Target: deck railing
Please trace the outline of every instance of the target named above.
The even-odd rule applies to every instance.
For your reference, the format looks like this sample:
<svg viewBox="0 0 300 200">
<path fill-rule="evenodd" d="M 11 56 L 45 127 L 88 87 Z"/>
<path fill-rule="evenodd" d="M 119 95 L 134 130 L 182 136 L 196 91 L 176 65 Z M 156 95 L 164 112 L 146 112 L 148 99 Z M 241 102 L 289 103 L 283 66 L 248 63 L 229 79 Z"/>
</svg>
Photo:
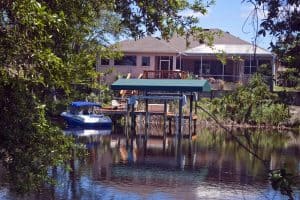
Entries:
<svg viewBox="0 0 300 200">
<path fill-rule="evenodd" d="M 142 77 L 145 79 L 186 79 L 188 77 L 188 73 L 183 71 L 179 71 L 161 70 L 145 70 Z"/>
</svg>

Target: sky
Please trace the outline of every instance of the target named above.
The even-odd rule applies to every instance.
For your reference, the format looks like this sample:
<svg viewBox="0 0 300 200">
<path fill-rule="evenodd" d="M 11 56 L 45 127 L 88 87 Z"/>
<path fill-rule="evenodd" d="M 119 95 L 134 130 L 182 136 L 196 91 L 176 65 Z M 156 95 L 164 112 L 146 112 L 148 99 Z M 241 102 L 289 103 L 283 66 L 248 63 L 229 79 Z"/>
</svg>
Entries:
<svg viewBox="0 0 300 200">
<path fill-rule="evenodd" d="M 218 28 L 224 31 L 227 31 L 236 36 L 251 43 L 252 43 L 254 34 L 252 26 L 250 20 L 245 23 L 247 18 L 253 9 L 252 5 L 248 3 L 242 3 L 241 4 L 242 0 L 216 0 L 216 3 L 208 9 L 208 13 L 204 16 L 199 13 L 193 13 L 190 11 L 185 11 L 181 14 L 186 15 L 193 15 L 199 17 L 200 21 L 199 25 L 204 28 Z M 270 45 L 271 37 L 262 37 L 262 36 L 258 38 L 257 44 L 261 47 L 267 49 Z M 259 16 L 261 18 L 263 17 L 263 13 L 260 13 Z"/>
</svg>

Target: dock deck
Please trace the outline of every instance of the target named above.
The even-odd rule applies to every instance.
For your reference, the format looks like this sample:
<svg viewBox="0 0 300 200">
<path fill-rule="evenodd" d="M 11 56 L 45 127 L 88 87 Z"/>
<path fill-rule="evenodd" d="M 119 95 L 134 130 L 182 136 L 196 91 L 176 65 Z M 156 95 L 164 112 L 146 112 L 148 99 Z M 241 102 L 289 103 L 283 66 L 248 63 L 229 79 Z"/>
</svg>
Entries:
<svg viewBox="0 0 300 200">
<path fill-rule="evenodd" d="M 100 112 L 106 115 L 114 116 L 119 115 L 125 115 L 129 112 L 131 112 L 124 109 L 119 109 L 121 108 L 114 109 L 111 107 L 104 107 L 100 109 Z M 135 110 L 134 113 L 136 115 L 146 115 L 146 111 L 144 110 Z M 176 117 L 176 113 L 172 112 L 167 112 L 167 118 L 174 118 Z M 162 111 L 160 112 L 147 112 L 151 115 L 159 115 L 163 116 L 164 114 L 164 112 Z M 192 117 L 193 120 L 197 120 L 197 115 L 193 114 Z M 188 115 L 183 115 L 184 120 L 185 119 L 189 119 L 190 116 Z"/>
</svg>

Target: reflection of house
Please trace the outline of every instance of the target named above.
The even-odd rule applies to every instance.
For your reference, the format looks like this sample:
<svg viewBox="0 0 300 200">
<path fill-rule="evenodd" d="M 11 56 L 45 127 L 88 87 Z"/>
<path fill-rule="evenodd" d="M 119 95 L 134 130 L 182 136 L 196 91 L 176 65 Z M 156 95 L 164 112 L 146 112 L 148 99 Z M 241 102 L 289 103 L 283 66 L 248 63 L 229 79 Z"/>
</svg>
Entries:
<svg viewBox="0 0 300 200">
<path fill-rule="evenodd" d="M 194 40 L 190 41 L 190 45 L 186 48 L 186 39 L 183 37 L 175 36 L 168 41 L 153 37 L 147 37 L 137 40 L 126 40 L 119 43 L 120 49 L 124 53 L 124 57 L 120 60 L 106 60 L 102 59 L 98 66 L 98 70 L 103 70 L 113 66 L 117 69 L 115 73 L 123 74 L 131 73 L 131 77 L 137 77 L 145 71 L 143 70 L 149 70 L 162 71 L 160 70 L 175 71 L 182 70 L 199 77 L 219 79 L 236 82 L 248 77 L 252 74 L 257 71 L 258 66 L 262 64 L 267 64 L 271 67 L 273 63 L 273 55 L 268 51 L 258 47 L 254 51 L 254 47 L 249 43 L 234 36 L 227 32 L 223 32 L 221 36 L 215 38 L 214 45 L 212 48 L 203 43 Z M 221 53 L 226 55 L 226 63 L 223 64 L 217 57 Z M 221 31 L 217 29 L 212 29 L 209 31 Z M 256 53 L 254 57 L 254 52 Z"/>
</svg>

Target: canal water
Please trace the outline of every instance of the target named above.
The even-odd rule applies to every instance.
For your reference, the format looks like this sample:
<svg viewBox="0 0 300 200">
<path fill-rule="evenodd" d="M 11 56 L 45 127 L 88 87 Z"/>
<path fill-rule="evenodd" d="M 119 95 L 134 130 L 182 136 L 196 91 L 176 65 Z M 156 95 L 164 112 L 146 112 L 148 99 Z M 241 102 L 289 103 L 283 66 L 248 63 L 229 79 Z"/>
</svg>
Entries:
<svg viewBox="0 0 300 200">
<path fill-rule="evenodd" d="M 46 187 L 39 193 L 24 197 L 18 197 L 11 193 L 4 187 L 0 188 L 0 199 L 101 199 L 105 200 L 120 199 L 157 199 L 161 200 L 168 199 L 223 199 L 256 199 L 289 199 L 278 191 L 274 190 L 268 180 L 268 173 L 265 165 L 237 143 L 235 138 L 221 130 L 201 129 L 191 140 L 183 138 L 168 137 L 164 140 L 159 136 L 144 138 L 141 134 L 134 137 L 126 137 L 122 130 L 112 132 L 108 131 L 78 130 L 71 130 L 67 134 L 75 134 L 77 141 L 85 144 L 89 153 L 87 159 L 79 159 L 75 158 L 69 163 L 73 171 L 67 171 L 60 168 L 49 170 L 50 174 L 57 180 L 57 187 Z M 274 169 L 286 167 L 289 172 L 299 176 L 300 168 L 300 138 L 299 134 L 287 131 L 278 132 L 272 131 L 237 130 L 233 133 L 248 148 L 266 161 L 269 169 Z M 295 199 L 300 199 L 300 190 L 295 186 L 293 195 Z M 163 131 L 154 127 L 149 128 L 153 134 Z"/>
</svg>

